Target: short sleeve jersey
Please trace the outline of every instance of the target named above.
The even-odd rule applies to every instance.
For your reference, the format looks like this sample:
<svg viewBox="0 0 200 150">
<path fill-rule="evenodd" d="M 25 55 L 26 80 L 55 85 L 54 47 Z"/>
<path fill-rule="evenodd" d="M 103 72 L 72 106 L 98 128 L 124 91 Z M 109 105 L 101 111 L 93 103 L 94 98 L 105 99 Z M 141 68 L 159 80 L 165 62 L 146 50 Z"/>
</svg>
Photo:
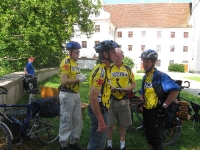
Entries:
<svg viewBox="0 0 200 150">
<path fill-rule="evenodd" d="M 144 93 L 145 103 L 146 109 L 151 109 L 156 107 L 158 102 L 158 98 L 154 90 L 152 82 L 153 80 L 154 73 L 154 69 L 150 72 L 149 72 L 144 83 L 144 87 L 145 95 Z"/>
<path fill-rule="evenodd" d="M 102 102 L 102 104 L 108 108 L 109 108 L 110 104 L 110 97 L 111 91 L 111 87 L 109 83 L 110 77 L 110 67 L 105 67 L 107 66 L 103 63 L 99 64 L 97 64 L 93 69 L 90 76 L 89 81 L 90 89 L 92 88 L 90 87 L 95 87 L 99 90 L 100 90 L 98 97 L 98 102 Z"/>
<path fill-rule="evenodd" d="M 28 74 L 34 75 L 35 73 L 34 68 L 32 64 L 33 63 L 28 62 L 26 66 L 26 70 Z"/>
<path fill-rule="evenodd" d="M 133 73 L 130 68 L 131 67 L 125 66 L 127 65 L 122 64 L 119 69 L 116 65 L 112 65 L 111 68 L 111 77 L 110 81 L 111 79 L 110 85 L 111 83 L 111 87 L 116 88 L 126 88 L 130 86 L 131 86 L 132 83 L 135 82 L 134 74 Z M 126 93 L 122 91 L 118 90 L 115 90 L 117 91 L 111 94 L 118 99 L 122 99 L 125 95 Z"/>
<path fill-rule="evenodd" d="M 72 79 L 76 79 L 76 74 L 80 74 L 80 69 L 76 61 L 68 56 L 66 56 L 62 61 L 60 65 L 60 73 L 63 74 L 67 74 L 68 78 Z M 72 90 L 76 92 L 79 92 L 79 83 L 76 83 L 72 84 L 66 85 L 67 88 Z"/>
</svg>

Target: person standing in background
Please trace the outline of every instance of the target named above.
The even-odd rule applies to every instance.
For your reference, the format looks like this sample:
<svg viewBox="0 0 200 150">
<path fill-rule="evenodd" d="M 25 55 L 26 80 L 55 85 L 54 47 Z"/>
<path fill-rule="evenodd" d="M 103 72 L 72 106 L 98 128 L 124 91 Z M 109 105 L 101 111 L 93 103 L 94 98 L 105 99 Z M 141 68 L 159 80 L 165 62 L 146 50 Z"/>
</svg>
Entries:
<svg viewBox="0 0 200 150">
<path fill-rule="evenodd" d="M 59 87 L 60 92 L 59 96 L 60 100 L 60 123 L 59 134 L 60 150 L 68 150 L 68 146 L 67 145 L 69 139 L 69 148 L 75 150 L 85 150 L 85 148 L 80 147 L 77 142 L 79 141 L 83 125 L 81 108 L 81 104 L 79 91 L 79 87 L 80 83 L 86 81 L 86 75 L 82 74 L 81 75 L 80 69 L 77 63 L 81 47 L 79 43 L 74 41 L 70 41 L 70 42 L 66 44 L 66 47 L 69 52 L 69 56 L 66 56 L 62 61 L 60 65 L 61 79 L 61 84 Z"/>
<path fill-rule="evenodd" d="M 115 51 L 114 64 L 109 68 L 111 68 L 110 73 L 111 71 L 111 94 L 110 107 L 108 111 L 109 116 L 108 119 L 108 138 L 107 143 L 108 145 L 107 150 L 112 150 L 112 140 L 113 126 L 115 126 L 115 122 L 117 118 L 117 120 L 119 125 L 120 139 L 120 150 L 125 150 L 125 144 L 126 126 L 128 126 L 132 124 L 131 118 L 131 114 L 129 104 L 128 94 L 134 89 L 136 85 L 134 75 L 130 67 L 124 64 L 123 63 L 122 61 L 124 57 L 123 52 L 121 49 L 116 49 Z"/>
<path fill-rule="evenodd" d="M 25 67 L 24 70 L 25 75 L 35 75 L 35 71 L 32 63 L 34 62 L 35 58 L 31 57 L 29 57 L 28 60 L 28 62 Z"/>
</svg>

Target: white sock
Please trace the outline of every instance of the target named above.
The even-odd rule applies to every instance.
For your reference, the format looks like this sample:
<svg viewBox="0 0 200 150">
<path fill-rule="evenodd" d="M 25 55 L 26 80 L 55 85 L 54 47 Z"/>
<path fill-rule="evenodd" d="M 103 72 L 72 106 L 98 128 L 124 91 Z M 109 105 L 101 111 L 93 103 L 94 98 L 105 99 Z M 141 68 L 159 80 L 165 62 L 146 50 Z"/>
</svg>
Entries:
<svg viewBox="0 0 200 150">
<path fill-rule="evenodd" d="M 120 149 L 123 149 L 125 146 L 125 141 L 120 141 Z"/>
<path fill-rule="evenodd" d="M 108 147 L 111 147 L 112 149 L 112 140 L 107 140 Z"/>
</svg>

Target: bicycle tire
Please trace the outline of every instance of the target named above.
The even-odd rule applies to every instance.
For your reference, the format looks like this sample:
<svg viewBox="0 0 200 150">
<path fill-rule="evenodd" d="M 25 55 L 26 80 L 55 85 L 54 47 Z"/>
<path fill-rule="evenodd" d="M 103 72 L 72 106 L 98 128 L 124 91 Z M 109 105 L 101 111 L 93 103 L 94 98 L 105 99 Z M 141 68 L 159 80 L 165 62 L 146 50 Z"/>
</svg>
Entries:
<svg viewBox="0 0 200 150">
<path fill-rule="evenodd" d="M 0 149 L 3 150 L 11 150 L 12 144 L 12 137 L 10 132 L 9 131 L 8 127 L 4 124 L 1 122 L 0 123 Z"/>
<path fill-rule="evenodd" d="M 41 131 L 37 133 L 37 138 L 42 144 L 47 145 L 57 141 L 58 140 L 59 126 L 60 118 L 58 115 L 57 117 L 51 118 L 46 118 L 42 117 L 36 121 L 37 127 L 38 125 L 37 129 L 39 129 L 39 130 L 46 127 L 46 129 L 42 130 Z"/>
<path fill-rule="evenodd" d="M 174 123 L 177 125 L 173 127 L 168 129 L 165 129 L 163 141 L 163 146 L 169 146 L 174 144 L 175 143 L 176 143 L 180 136 L 182 127 L 181 124 L 180 120 L 176 117 L 174 121 Z"/>
</svg>

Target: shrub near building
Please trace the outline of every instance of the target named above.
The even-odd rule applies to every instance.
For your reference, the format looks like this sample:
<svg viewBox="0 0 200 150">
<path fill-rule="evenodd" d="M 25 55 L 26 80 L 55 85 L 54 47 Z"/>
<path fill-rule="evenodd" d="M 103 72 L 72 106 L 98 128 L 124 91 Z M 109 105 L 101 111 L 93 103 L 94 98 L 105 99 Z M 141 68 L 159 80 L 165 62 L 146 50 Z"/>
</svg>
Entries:
<svg viewBox="0 0 200 150">
<path fill-rule="evenodd" d="M 174 63 L 176 64 L 170 64 L 168 68 L 169 71 L 176 72 L 184 72 L 184 65 L 182 64 L 178 64 Z"/>
</svg>

